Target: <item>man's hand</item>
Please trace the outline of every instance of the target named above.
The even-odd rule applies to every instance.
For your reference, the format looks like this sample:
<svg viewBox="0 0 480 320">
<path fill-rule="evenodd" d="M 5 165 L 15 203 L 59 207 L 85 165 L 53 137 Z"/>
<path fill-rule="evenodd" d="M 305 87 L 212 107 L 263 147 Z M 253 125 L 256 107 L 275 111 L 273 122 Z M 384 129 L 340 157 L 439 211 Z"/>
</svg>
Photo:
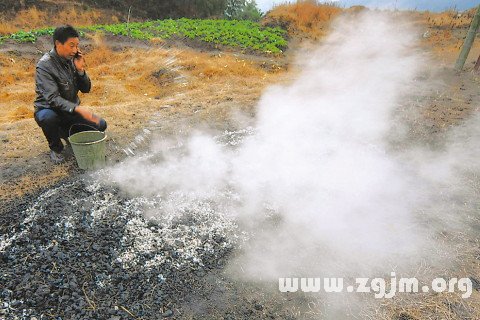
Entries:
<svg viewBox="0 0 480 320">
<path fill-rule="evenodd" d="M 75 66 L 78 72 L 82 74 L 85 72 L 85 60 L 81 51 L 79 50 L 78 49 L 77 54 L 73 60 Z"/>
<path fill-rule="evenodd" d="M 75 109 L 75 112 L 79 114 L 85 119 L 98 125 L 100 124 L 100 117 L 96 116 L 94 113 L 83 107 L 79 106 L 78 105 Z"/>
</svg>

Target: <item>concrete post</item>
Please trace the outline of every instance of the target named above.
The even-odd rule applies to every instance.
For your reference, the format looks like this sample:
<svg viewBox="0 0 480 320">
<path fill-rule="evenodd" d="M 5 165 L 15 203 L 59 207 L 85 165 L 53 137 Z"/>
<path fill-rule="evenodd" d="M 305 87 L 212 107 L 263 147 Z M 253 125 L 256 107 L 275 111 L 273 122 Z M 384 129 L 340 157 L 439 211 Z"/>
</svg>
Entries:
<svg viewBox="0 0 480 320">
<path fill-rule="evenodd" d="M 469 53 L 472 45 L 474 41 L 478 28 L 480 24 L 480 4 L 477 9 L 477 11 L 473 19 L 466 37 L 461 51 L 455 65 L 455 70 L 460 71 L 462 70 Z"/>
</svg>

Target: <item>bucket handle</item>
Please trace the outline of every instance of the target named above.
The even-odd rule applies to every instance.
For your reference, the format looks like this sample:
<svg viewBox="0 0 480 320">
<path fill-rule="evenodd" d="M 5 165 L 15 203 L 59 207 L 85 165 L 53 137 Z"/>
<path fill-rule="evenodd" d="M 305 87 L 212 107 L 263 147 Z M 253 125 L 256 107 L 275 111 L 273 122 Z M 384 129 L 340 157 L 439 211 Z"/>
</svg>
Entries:
<svg viewBox="0 0 480 320">
<path fill-rule="evenodd" d="M 90 128 L 94 130 L 95 131 L 99 131 L 99 132 L 101 131 L 96 128 L 90 125 L 86 124 L 78 123 L 74 123 L 76 124 L 71 125 L 69 129 L 68 135 L 70 138 L 71 134 L 71 131 L 74 126 L 85 126 Z"/>
</svg>

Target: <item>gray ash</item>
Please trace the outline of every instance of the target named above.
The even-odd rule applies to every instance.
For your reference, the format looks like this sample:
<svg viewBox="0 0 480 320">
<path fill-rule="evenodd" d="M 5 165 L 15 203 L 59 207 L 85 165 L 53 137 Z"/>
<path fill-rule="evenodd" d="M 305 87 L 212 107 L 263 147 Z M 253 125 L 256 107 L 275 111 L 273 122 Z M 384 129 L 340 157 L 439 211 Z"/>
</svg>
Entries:
<svg viewBox="0 0 480 320">
<path fill-rule="evenodd" d="M 7 207 L 1 218 L 0 255 L 1 264 L 0 281 L 0 318 L 11 319 L 51 318 L 60 319 L 101 319 L 137 317 L 144 319 L 157 319 L 163 314 L 171 315 L 172 311 L 170 306 L 187 293 L 210 270 L 218 267 L 233 248 L 232 238 L 225 235 L 235 230 L 235 224 L 206 202 L 190 202 L 190 207 L 180 207 L 176 214 L 162 216 L 162 207 L 176 199 L 180 199 L 182 195 L 172 195 L 171 200 L 158 197 L 147 197 L 128 198 L 114 188 L 103 185 L 86 177 L 82 177 L 71 181 L 62 183 L 26 201 L 15 209 L 14 205 Z M 155 221 L 146 218 L 145 213 L 155 211 Z"/>
</svg>

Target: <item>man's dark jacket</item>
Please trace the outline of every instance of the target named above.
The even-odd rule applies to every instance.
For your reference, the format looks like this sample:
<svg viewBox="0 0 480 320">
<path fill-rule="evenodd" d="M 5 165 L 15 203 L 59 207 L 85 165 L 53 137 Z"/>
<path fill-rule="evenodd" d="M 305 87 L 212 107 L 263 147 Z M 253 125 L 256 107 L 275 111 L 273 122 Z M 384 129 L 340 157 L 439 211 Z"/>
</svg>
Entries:
<svg viewBox="0 0 480 320">
<path fill-rule="evenodd" d="M 72 61 L 59 56 L 53 48 L 52 50 L 44 55 L 39 61 L 36 67 L 36 98 L 34 103 L 35 111 L 47 108 L 72 113 L 77 105 L 81 104 L 78 95 L 78 91 L 85 93 L 89 92 L 91 88 L 91 82 L 86 72 L 82 76 L 78 73 Z"/>
</svg>

